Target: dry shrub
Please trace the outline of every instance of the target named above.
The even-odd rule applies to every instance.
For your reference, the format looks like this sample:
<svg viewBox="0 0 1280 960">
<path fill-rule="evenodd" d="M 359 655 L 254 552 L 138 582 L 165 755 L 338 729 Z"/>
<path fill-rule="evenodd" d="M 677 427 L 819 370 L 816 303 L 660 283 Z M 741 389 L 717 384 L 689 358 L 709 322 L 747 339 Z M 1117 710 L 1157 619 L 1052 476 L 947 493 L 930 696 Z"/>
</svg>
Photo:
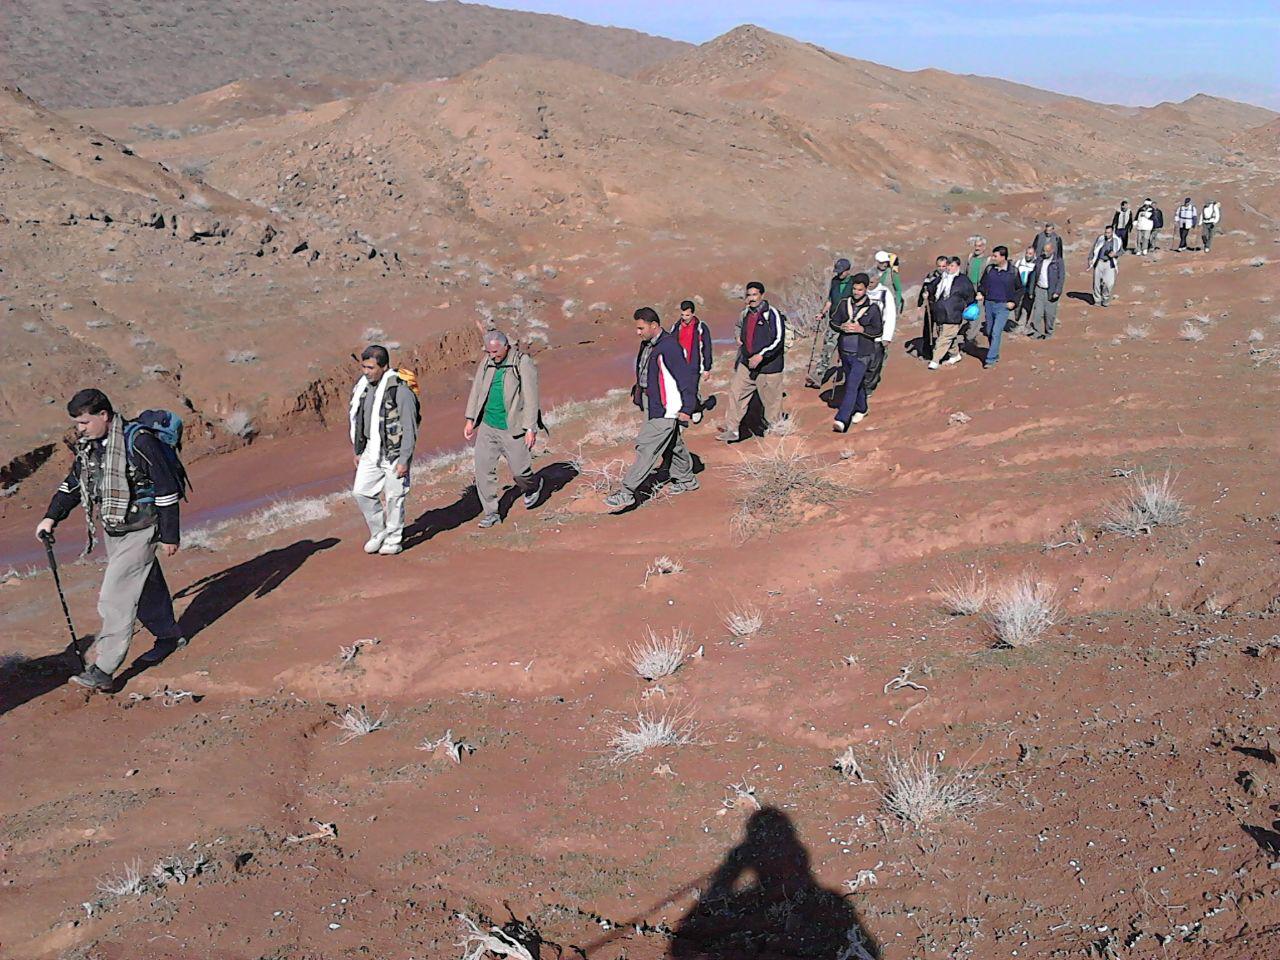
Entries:
<svg viewBox="0 0 1280 960">
<path fill-rule="evenodd" d="M 641 642 L 630 647 L 628 654 L 628 662 L 635 673 L 643 679 L 650 681 L 673 675 L 681 666 L 687 657 L 689 645 L 689 635 L 687 629 L 675 628 L 667 635 L 658 635 L 651 628 L 646 630 L 646 638 Z"/>
<path fill-rule="evenodd" d="M 626 725 L 617 727 L 609 742 L 612 764 L 622 764 L 651 750 L 666 746 L 679 746 L 696 742 L 697 725 L 690 714 L 677 712 L 660 713 L 641 711 Z"/>
<path fill-rule="evenodd" d="M 841 488 L 821 475 L 821 469 L 806 452 L 802 442 L 783 439 L 766 443 L 759 454 L 743 456 L 731 469 L 731 478 L 739 487 L 735 500 L 735 510 L 730 522 L 731 532 L 738 541 L 744 541 L 758 533 L 793 519 L 802 506 L 835 502 L 843 492 Z"/>
<path fill-rule="evenodd" d="M 1102 525 L 1105 530 L 1131 537 L 1150 532 L 1156 526 L 1176 526 L 1185 523 L 1189 517 L 1189 508 L 1174 490 L 1177 478 L 1168 468 L 1162 477 L 1153 478 L 1140 471 L 1130 481 L 1129 489 L 1119 502 L 1112 504 Z"/>
<path fill-rule="evenodd" d="M 1056 587 L 1036 580 L 1030 574 L 1025 573 L 996 592 L 986 614 L 987 621 L 1000 646 L 1021 647 L 1038 641 L 1043 633 L 1057 621 L 1060 611 L 1056 599 Z"/>
<path fill-rule="evenodd" d="M 985 575 L 981 575 L 975 570 L 971 570 L 966 578 L 956 574 L 938 587 L 937 596 L 944 611 L 953 616 L 971 615 L 979 612 L 986 604 L 990 595 L 990 588 Z"/>
<path fill-rule="evenodd" d="M 987 800 L 986 794 L 974 781 L 974 772 L 966 768 L 951 772 L 944 771 L 939 762 L 922 751 L 918 750 L 907 756 L 891 754 L 886 758 L 885 775 L 886 787 L 882 794 L 882 803 L 886 811 L 898 818 L 916 826 L 922 826 L 937 822 L 959 812 L 978 806 Z"/>
</svg>

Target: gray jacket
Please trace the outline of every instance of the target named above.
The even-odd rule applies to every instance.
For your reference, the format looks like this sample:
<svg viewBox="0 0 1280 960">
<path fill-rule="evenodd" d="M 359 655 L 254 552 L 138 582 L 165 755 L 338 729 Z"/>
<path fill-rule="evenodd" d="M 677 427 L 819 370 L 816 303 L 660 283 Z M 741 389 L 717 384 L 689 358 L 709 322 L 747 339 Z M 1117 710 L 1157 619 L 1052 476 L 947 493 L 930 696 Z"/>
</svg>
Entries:
<svg viewBox="0 0 1280 960">
<path fill-rule="evenodd" d="M 513 345 L 502 363 L 508 369 L 504 377 L 503 390 L 508 425 L 513 435 L 539 429 L 540 413 L 539 390 L 537 369 L 533 359 Z M 466 407 L 465 419 L 478 424 L 494 377 L 496 366 L 493 360 L 486 355 L 477 368 Z"/>
</svg>

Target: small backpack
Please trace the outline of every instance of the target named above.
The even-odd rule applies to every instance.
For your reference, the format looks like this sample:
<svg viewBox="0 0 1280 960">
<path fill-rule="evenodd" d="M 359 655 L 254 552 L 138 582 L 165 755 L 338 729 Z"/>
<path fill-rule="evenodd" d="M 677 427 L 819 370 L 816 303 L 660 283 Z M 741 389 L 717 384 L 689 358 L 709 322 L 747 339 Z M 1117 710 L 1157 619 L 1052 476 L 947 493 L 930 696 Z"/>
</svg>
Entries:
<svg viewBox="0 0 1280 960">
<path fill-rule="evenodd" d="M 143 411 L 124 425 L 124 435 L 128 451 L 132 454 L 138 432 L 145 430 L 161 441 L 161 448 L 165 455 L 171 470 L 178 482 L 182 498 L 186 499 L 186 490 L 193 488 L 180 456 L 184 426 L 181 417 L 171 411 L 154 409 Z"/>
<path fill-rule="evenodd" d="M 421 389 L 416 372 L 408 368 L 403 367 L 394 369 L 394 371 L 399 381 L 410 389 L 418 400 L 416 415 L 416 424 L 421 425 Z"/>
</svg>

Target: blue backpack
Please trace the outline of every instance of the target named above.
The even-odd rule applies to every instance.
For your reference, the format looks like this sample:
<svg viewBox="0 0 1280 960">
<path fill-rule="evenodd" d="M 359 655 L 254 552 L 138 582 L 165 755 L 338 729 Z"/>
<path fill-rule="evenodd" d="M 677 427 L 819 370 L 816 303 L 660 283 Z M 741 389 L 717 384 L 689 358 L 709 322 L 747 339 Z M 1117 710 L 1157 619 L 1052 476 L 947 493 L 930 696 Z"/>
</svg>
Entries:
<svg viewBox="0 0 1280 960">
<path fill-rule="evenodd" d="M 187 500 L 186 493 L 192 486 L 180 457 L 183 435 L 183 422 L 180 416 L 168 410 L 149 409 L 142 412 L 123 426 L 127 450 L 132 454 L 139 431 L 147 431 L 161 441 L 161 447 L 170 468 L 178 482 L 183 500 Z M 144 491 L 137 491 L 143 494 L 140 499 L 147 499 Z"/>
</svg>

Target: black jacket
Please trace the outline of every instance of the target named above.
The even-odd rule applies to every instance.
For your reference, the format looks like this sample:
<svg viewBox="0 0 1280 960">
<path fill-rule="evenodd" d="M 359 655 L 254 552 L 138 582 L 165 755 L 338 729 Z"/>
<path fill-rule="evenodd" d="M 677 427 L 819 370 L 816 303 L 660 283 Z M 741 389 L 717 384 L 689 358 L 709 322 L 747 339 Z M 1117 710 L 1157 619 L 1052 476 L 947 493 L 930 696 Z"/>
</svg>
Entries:
<svg viewBox="0 0 1280 960">
<path fill-rule="evenodd" d="M 862 333 L 850 333 L 840 330 L 841 320 L 834 317 L 828 322 L 832 329 L 840 332 L 838 347 L 842 354 L 852 354 L 868 360 L 877 353 L 876 341 L 883 333 L 883 318 L 881 309 L 879 304 L 866 297 L 861 301 L 856 301 L 852 297 L 846 298 L 847 305 L 842 312 L 862 325 L 864 329 Z M 837 312 L 833 309 L 833 315 Z"/>
<path fill-rule="evenodd" d="M 967 306 L 976 301 L 976 294 L 973 284 L 965 273 L 961 272 L 955 275 L 947 296 L 935 302 L 933 315 L 936 323 L 959 324 L 964 323 L 963 312 Z"/>
<path fill-rule="evenodd" d="M 740 346 L 735 366 L 748 364 L 749 357 L 758 353 L 763 354 L 760 365 L 754 369 L 753 374 L 774 374 L 783 372 L 786 332 L 785 321 L 781 313 L 766 300 L 762 300 L 755 320 L 751 355 L 747 351 L 747 325 L 751 310 L 744 310 L 739 323 L 738 338 Z"/>
</svg>

